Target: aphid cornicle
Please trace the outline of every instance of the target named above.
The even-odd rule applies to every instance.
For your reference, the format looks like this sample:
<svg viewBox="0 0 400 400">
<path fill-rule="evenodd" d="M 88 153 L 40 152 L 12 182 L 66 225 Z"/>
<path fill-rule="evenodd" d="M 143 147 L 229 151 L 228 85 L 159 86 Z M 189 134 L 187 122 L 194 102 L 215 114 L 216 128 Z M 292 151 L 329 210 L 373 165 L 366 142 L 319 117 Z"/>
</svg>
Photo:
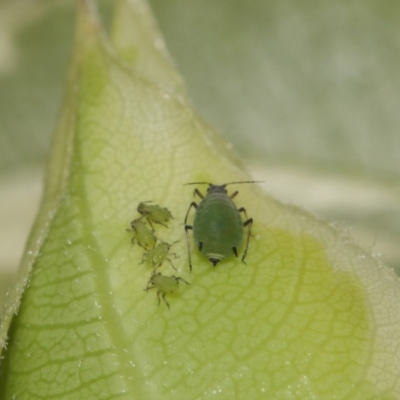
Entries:
<svg viewBox="0 0 400 400">
<path fill-rule="evenodd" d="M 203 196 L 197 188 L 193 192 L 202 199 L 200 203 L 192 202 L 189 207 L 184 222 L 187 239 L 190 271 L 192 270 L 191 253 L 191 248 L 188 230 L 193 230 L 193 234 L 195 242 L 200 252 L 204 254 L 214 266 L 221 260 L 229 257 L 233 255 L 238 256 L 238 249 L 241 245 L 243 241 L 244 227 L 248 227 L 246 246 L 242 258 L 243 263 L 247 253 L 253 220 L 247 217 L 246 210 L 242 207 L 238 209 L 232 200 L 238 193 L 238 190 L 229 195 L 227 194 L 226 186 L 231 184 L 254 183 L 260 181 L 245 181 L 241 182 L 232 182 L 220 185 L 216 185 L 208 182 L 196 182 L 186 184 L 208 184 L 207 195 Z M 196 208 L 193 225 L 188 225 L 187 220 L 192 207 Z M 244 213 L 246 219 L 243 223 L 240 213 Z"/>
<path fill-rule="evenodd" d="M 134 232 L 134 235 L 131 240 L 133 245 L 136 238 L 137 243 L 146 250 L 150 250 L 150 249 L 154 248 L 157 239 L 153 233 L 145 224 L 140 218 L 133 220 L 130 224 L 132 229 L 127 229 L 128 232 Z"/>
<path fill-rule="evenodd" d="M 146 204 L 152 201 L 145 201 L 138 204 L 137 210 L 143 217 L 147 219 L 148 223 L 152 226 L 153 229 L 152 223 L 156 223 L 167 227 L 166 223 L 173 217 L 171 213 L 167 208 L 163 208 L 157 205 L 152 205 Z"/>
<path fill-rule="evenodd" d="M 170 294 L 176 292 L 180 281 L 182 281 L 189 286 L 190 284 L 182 278 L 174 276 L 166 276 L 159 273 L 153 272 L 145 290 L 147 291 L 151 289 L 157 288 L 158 290 L 157 292 L 158 304 L 160 304 L 160 294 L 169 309 L 171 307 L 166 299 L 166 294 Z"/>
</svg>

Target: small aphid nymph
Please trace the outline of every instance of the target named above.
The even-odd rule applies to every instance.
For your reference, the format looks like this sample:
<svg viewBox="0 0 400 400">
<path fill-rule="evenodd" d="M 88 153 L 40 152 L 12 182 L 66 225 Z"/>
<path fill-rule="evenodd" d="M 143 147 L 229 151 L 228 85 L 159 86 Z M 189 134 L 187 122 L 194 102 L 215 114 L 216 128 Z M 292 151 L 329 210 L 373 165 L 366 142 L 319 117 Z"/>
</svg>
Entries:
<svg viewBox="0 0 400 400">
<path fill-rule="evenodd" d="M 137 243 L 146 250 L 150 250 L 155 246 L 157 239 L 153 233 L 140 218 L 133 220 L 130 224 L 132 229 L 127 229 L 128 232 L 134 232 L 134 235 L 131 240 L 133 245 L 136 238 Z"/>
<path fill-rule="evenodd" d="M 209 184 L 206 197 L 196 188 L 193 193 L 202 199 L 200 203 L 192 202 L 189 207 L 184 222 L 187 240 L 190 270 L 192 270 L 190 237 L 188 231 L 192 229 L 195 242 L 200 252 L 205 255 L 214 266 L 223 259 L 227 258 L 233 255 L 238 256 L 238 250 L 243 241 L 244 231 L 244 227 L 247 227 L 247 236 L 245 249 L 242 256 L 242 262 L 244 262 L 248 249 L 253 219 L 248 217 L 244 206 L 238 209 L 232 200 L 239 192 L 235 191 L 229 196 L 225 186 L 233 184 L 254 183 L 260 181 L 245 181 L 243 182 L 232 182 L 220 185 L 216 185 L 208 182 L 197 182 L 189 183 L 186 185 L 199 184 Z M 196 210 L 192 226 L 187 224 L 189 213 L 193 206 Z M 244 213 L 245 217 L 243 222 L 240 213 Z"/>
<path fill-rule="evenodd" d="M 171 213 L 167 208 L 163 208 L 157 205 L 149 205 L 150 201 L 145 201 L 147 202 L 142 202 L 138 205 L 137 210 L 143 217 L 147 219 L 148 223 L 152 226 L 153 230 L 152 222 L 153 223 L 159 224 L 167 227 L 166 223 L 173 217 Z"/>
<path fill-rule="evenodd" d="M 157 295 L 159 305 L 161 300 L 160 295 L 165 302 L 169 309 L 170 306 L 166 298 L 166 294 L 171 294 L 177 291 L 180 281 L 184 282 L 185 284 L 190 285 L 189 283 L 182 278 L 174 276 L 166 276 L 159 273 L 153 272 L 145 290 L 147 291 L 151 289 L 158 288 Z"/>
<path fill-rule="evenodd" d="M 175 259 L 180 257 L 173 253 L 169 253 L 170 247 L 177 242 L 170 244 L 166 242 L 160 241 L 160 243 L 147 253 L 143 254 L 142 263 L 146 261 L 146 265 L 154 270 L 160 267 L 165 259 L 167 260 L 175 270 L 176 270 L 171 261 L 168 257 L 169 254 L 174 255 Z"/>
</svg>

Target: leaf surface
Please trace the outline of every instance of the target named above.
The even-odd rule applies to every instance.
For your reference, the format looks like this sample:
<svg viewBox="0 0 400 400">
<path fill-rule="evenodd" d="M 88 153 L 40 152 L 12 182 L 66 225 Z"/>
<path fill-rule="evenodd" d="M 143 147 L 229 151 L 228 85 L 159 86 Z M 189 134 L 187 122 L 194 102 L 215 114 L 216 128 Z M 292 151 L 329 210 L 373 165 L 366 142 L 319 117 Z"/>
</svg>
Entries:
<svg viewBox="0 0 400 400">
<path fill-rule="evenodd" d="M 189 274 L 183 220 L 192 198 L 191 187 L 183 187 L 184 183 L 195 181 L 225 182 L 248 180 L 239 162 L 216 132 L 196 116 L 187 102 L 182 81 L 171 65 L 145 3 L 120 1 L 116 9 L 112 41 L 108 43 L 91 1 L 81 1 L 78 10 L 77 38 L 66 98 L 53 146 L 44 200 L 21 271 L 21 280 L 10 300 L 2 321 L 1 336 L 4 341 L 8 329 L 8 346 L 1 365 L 0 398 L 84 398 L 153 399 L 186 398 L 357 399 L 396 399 L 399 395 L 399 286 L 396 278 L 339 232 L 298 209 L 277 203 L 254 185 L 243 185 L 234 201 L 255 220 L 246 266 L 233 256 L 214 268 L 197 250 L 193 251 L 193 273 Z M 144 292 L 151 273 L 141 261 L 144 249 L 130 243 L 129 222 L 139 216 L 136 209 L 139 202 L 149 200 L 168 208 L 175 218 L 165 227 L 156 225 L 156 236 L 170 243 L 179 240 L 173 250 L 181 257 L 173 261 L 178 273 L 165 262 L 160 270 L 163 274 L 182 276 L 191 286 L 181 285 L 178 293 L 168 296 L 171 310 L 163 303 L 158 305 L 155 291 Z M 9 327 L 12 314 L 18 308 L 18 313 Z"/>
</svg>

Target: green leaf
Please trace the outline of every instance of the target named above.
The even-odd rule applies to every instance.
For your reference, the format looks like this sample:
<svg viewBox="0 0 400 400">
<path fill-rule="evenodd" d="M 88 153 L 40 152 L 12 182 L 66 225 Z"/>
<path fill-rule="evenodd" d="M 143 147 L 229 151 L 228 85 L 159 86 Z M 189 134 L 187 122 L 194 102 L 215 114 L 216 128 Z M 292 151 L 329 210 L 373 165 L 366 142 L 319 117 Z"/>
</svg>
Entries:
<svg viewBox="0 0 400 400">
<path fill-rule="evenodd" d="M 108 41 L 91 2 L 79 1 L 77 37 L 66 97 L 52 149 L 44 200 L 23 261 L 18 284 L 9 298 L 0 333 L 4 346 L 0 380 L 0 398 L 65 398 L 173 399 L 193 398 L 244 399 L 253 398 L 288 399 L 396 399 L 399 395 L 399 284 L 396 277 L 334 228 L 295 208 L 280 204 L 252 185 L 243 186 L 235 200 L 255 221 L 246 266 L 233 256 L 214 268 L 197 250 L 193 252 L 193 272 L 189 275 L 183 220 L 191 199 L 191 189 L 182 184 L 198 180 L 219 183 L 249 179 L 227 145 L 214 130 L 196 116 L 187 102 L 181 79 L 171 65 L 146 4 L 139 1 L 118 1 L 113 28 L 112 46 Z M 144 252 L 138 245 L 132 246 L 126 229 L 137 214 L 138 202 L 151 200 L 171 210 L 175 218 L 168 227 L 156 226 L 156 236 L 171 243 L 180 240 L 174 247 L 180 258 L 174 262 L 178 273 L 166 263 L 160 272 L 182 276 L 191 286 L 182 285 L 178 294 L 169 296 L 170 310 L 162 303 L 158 306 L 156 293 L 144 291 L 151 273 L 140 261 Z"/>
</svg>

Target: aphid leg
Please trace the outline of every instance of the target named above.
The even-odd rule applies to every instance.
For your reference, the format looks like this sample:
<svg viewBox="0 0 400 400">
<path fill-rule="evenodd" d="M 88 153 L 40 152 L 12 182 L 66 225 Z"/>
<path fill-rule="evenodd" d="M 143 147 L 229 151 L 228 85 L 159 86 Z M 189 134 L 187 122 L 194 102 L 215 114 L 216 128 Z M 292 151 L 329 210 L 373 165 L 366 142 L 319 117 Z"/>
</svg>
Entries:
<svg viewBox="0 0 400 400">
<path fill-rule="evenodd" d="M 174 256 L 175 259 L 177 259 L 181 257 L 179 256 L 175 253 L 169 253 Z M 176 272 L 177 270 L 174 266 L 172 262 L 168 257 L 167 259 L 170 263 L 174 270 L 175 268 Z"/>
<path fill-rule="evenodd" d="M 189 229 L 191 230 L 194 228 L 190 225 L 187 225 L 187 221 L 189 213 L 192 207 L 194 207 L 196 210 L 198 206 L 196 202 L 192 202 L 189 207 L 185 217 L 184 223 L 185 225 L 185 229 L 187 240 L 188 251 L 189 261 L 189 265 L 190 271 L 192 271 L 191 252 L 191 247 L 189 235 L 188 231 Z"/>
<path fill-rule="evenodd" d="M 232 199 L 237 196 L 239 192 L 237 191 L 233 192 L 230 196 L 229 195 L 230 199 Z"/>
<path fill-rule="evenodd" d="M 153 283 L 149 281 L 145 289 L 144 289 L 146 292 L 151 289 L 153 289 L 157 286 L 152 285 L 154 286 L 148 286 Z"/>
<path fill-rule="evenodd" d="M 239 209 L 238 210 L 239 213 L 243 212 L 245 216 L 246 220 L 248 220 L 247 212 L 246 211 L 244 207 L 242 207 Z"/>
<path fill-rule="evenodd" d="M 166 258 L 166 259 L 170 264 L 175 271 L 178 271 L 175 267 L 172 262 L 169 258 Z"/>
<path fill-rule="evenodd" d="M 138 264 L 142 264 L 146 261 L 148 254 L 148 253 L 144 253 L 142 257 L 142 259 L 140 263 Z"/>
<path fill-rule="evenodd" d="M 187 240 L 188 251 L 189 265 L 190 271 L 192 271 L 191 253 L 191 247 L 189 235 L 188 230 L 192 230 L 194 228 L 190 225 L 185 225 L 185 229 Z"/>
<path fill-rule="evenodd" d="M 185 217 L 184 223 L 186 226 L 187 222 L 188 216 L 192 206 L 193 207 L 194 207 L 196 210 L 198 206 L 196 202 L 192 202 L 189 207 Z"/>
<path fill-rule="evenodd" d="M 147 247 L 142 244 L 138 241 L 139 246 L 140 246 L 145 250 L 147 251 Z M 133 245 L 133 242 L 132 243 Z"/>
<path fill-rule="evenodd" d="M 198 248 L 200 252 L 201 251 L 203 246 L 203 242 L 199 242 Z"/>
<path fill-rule="evenodd" d="M 153 267 L 152 274 L 156 274 L 157 269 L 161 267 L 162 263 L 162 260 L 160 263 L 156 264 L 154 264 L 154 259 L 153 261 Z"/>
<path fill-rule="evenodd" d="M 174 241 L 174 242 L 170 244 L 168 249 L 170 249 L 171 246 L 179 242 L 181 240 L 176 240 L 178 241 Z"/>
<path fill-rule="evenodd" d="M 166 298 L 166 293 L 164 292 L 159 291 L 158 293 L 162 293 L 162 297 L 164 301 L 170 310 L 170 306 Z M 160 299 L 158 294 L 159 301 L 158 304 L 160 304 Z"/>
<path fill-rule="evenodd" d="M 150 226 L 152 230 L 152 232 L 155 232 L 154 226 L 152 224 L 150 218 L 146 218 L 146 219 Z"/>
<path fill-rule="evenodd" d="M 167 228 L 168 228 L 168 225 L 165 224 L 159 221 L 153 221 L 153 222 L 163 226 Z M 147 220 L 151 227 L 154 233 L 154 231 L 155 231 L 150 219 L 151 218 L 147 218 Z"/>
<path fill-rule="evenodd" d="M 191 284 L 187 282 L 187 281 L 180 277 L 175 277 L 174 275 L 174 277 L 177 282 L 182 281 L 186 284 L 189 285 Z"/>
<path fill-rule="evenodd" d="M 204 199 L 204 195 L 196 188 L 193 193 L 194 197 L 196 195 L 200 197 L 202 199 Z"/>
<path fill-rule="evenodd" d="M 132 228 L 130 229 L 126 229 L 127 232 L 133 232 L 137 233 L 136 229 L 133 228 L 132 223 L 133 222 L 135 221 L 132 221 L 131 224 Z M 133 247 L 134 244 L 135 236 L 132 236 L 131 241 Z"/>
<path fill-rule="evenodd" d="M 160 294 L 162 293 L 161 290 L 159 290 L 157 291 L 158 305 L 160 304 Z"/>
<path fill-rule="evenodd" d="M 248 226 L 248 230 L 246 242 L 246 246 L 243 254 L 242 259 L 241 261 L 246 264 L 244 260 L 246 256 L 248 250 L 250 235 L 251 237 L 251 228 L 253 223 L 253 219 L 251 218 L 249 218 L 249 219 L 245 221 L 243 225 L 244 227 Z"/>
</svg>

